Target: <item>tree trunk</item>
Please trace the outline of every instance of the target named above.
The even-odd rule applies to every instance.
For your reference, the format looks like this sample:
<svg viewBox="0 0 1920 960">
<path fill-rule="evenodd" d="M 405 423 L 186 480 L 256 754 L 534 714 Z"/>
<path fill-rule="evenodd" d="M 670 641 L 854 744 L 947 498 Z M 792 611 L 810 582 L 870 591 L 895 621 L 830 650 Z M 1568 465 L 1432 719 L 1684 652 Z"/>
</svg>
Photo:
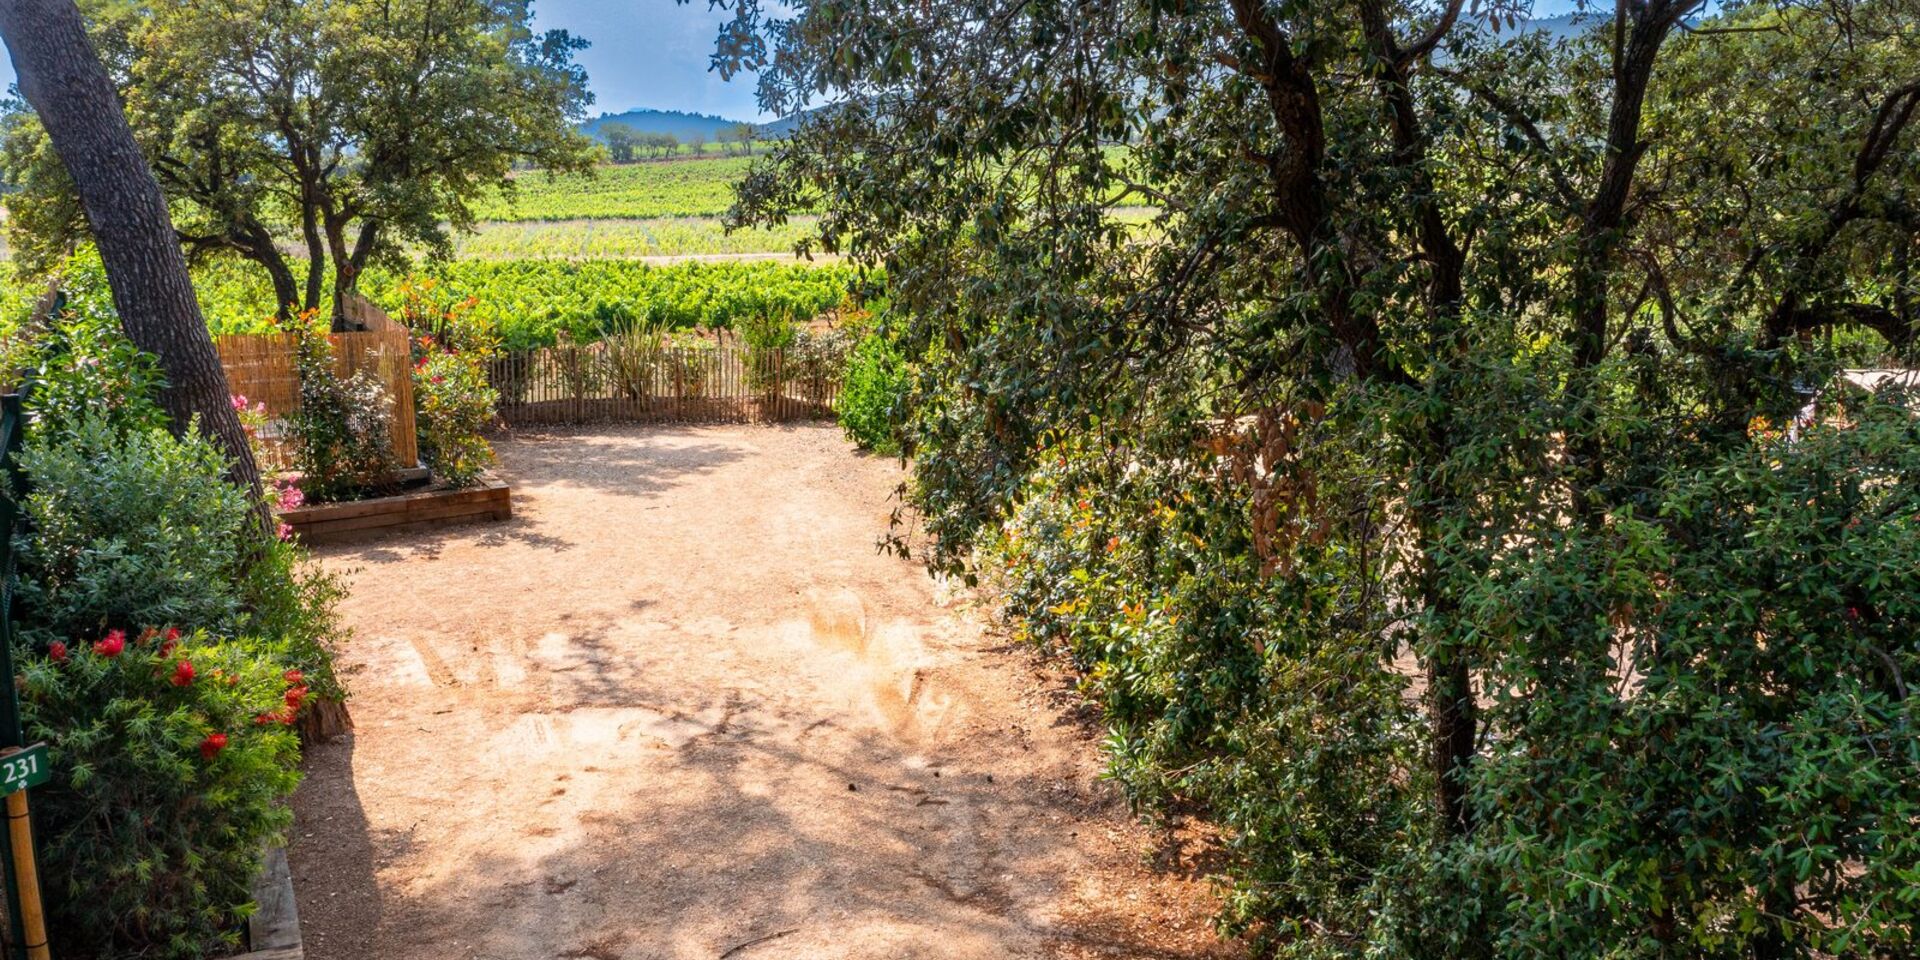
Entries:
<svg viewBox="0 0 1920 960">
<path fill-rule="evenodd" d="M 168 383 L 159 397 L 177 432 L 184 432 L 197 417 L 200 429 L 222 446 L 229 457 L 229 476 L 262 503 L 259 474 L 246 435 L 230 403 L 226 379 L 203 318 L 162 192 L 134 139 L 115 90 L 86 33 L 83 18 L 73 0 L 0 0 L 0 34 L 13 59 L 22 95 L 35 110 L 76 187 L 103 260 L 123 329 L 136 346 L 157 356 Z"/>
<path fill-rule="evenodd" d="M 276 245 L 270 231 L 251 216 L 235 228 L 236 244 L 244 256 L 263 267 L 269 275 L 275 292 L 276 304 L 276 317 L 283 323 L 291 320 L 298 308 L 299 292 L 294 276 L 285 259 Z"/>
</svg>

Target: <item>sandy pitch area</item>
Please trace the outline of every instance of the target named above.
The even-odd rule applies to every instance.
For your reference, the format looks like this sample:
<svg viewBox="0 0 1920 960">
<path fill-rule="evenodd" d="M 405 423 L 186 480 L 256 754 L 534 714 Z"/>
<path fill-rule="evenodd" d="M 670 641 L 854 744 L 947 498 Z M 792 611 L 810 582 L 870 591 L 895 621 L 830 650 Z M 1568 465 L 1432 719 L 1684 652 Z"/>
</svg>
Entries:
<svg viewBox="0 0 1920 960">
<path fill-rule="evenodd" d="M 876 553 L 901 473 L 892 462 L 855 455 L 830 425 L 791 427 L 616 427 L 518 437 L 500 444 L 501 472 L 515 487 L 515 520 L 326 549 L 326 565 L 349 574 L 354 592 L 343 611 L 358 635 L 343 651 L 357 733 L 312 751 L 290 852 L 309 958 L 482 959 L 771 960 L 786 958 L 1233 957 L 1207 930 L 1208 889 L 1179 849 L 1134 822 L 1100 774 L 1094 729 L 1049 667 L 987 631 L 967 597 L 940 589 L 917 565 Z"/>
</svg>

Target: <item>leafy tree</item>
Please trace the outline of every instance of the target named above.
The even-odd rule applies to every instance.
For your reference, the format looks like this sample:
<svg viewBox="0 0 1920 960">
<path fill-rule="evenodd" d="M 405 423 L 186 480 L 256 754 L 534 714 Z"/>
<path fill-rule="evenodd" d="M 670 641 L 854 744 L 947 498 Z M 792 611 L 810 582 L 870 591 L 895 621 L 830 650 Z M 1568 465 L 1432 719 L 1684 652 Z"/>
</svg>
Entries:
<svg viewBox="0 0 1920 960">
<path fill-rule="evenodd" d="M 191 255 L 228 251 L 255 262 L 270 275 L 282 315 L 320 306 L 330 269 L 336 308 L 374 259 L 402 259 L 409 242 L 446 254 L 449 230 L 471 225 L 470 202 L 495 187 L 512 188 L 507 173 L 518 160 L 556 171 L 583 169 L 591 160 L 591 143 L 572 129 L 590 98 L 573 56 L 585 43 L 561 31 L 534 34 L 528 4 L 462 0 L 350 0 L 338 3 L 307 0 L 170 0 L 137 6 L 89 1 L 93 38 L 111 64 L 133 128 L 175 210 L 181 239 Z M 26 250 L 61 245 L 68 239 L 40 217 L 33 233 L 13 232 L 14 245 Z M 305 250 L 304 278 L 298 277 L 279 240 L 289 232 Z M 15 124 L 15 133 L 26 137 L 31 125 Z"/>
<path fill-rule="evenodd" d="M 606 142 L 611 160 L 615 163 L 629 163 L 634 160 L 635 148 L 642 136 L 630 126 L 622 123 L 609 123 L 602 126 L 600 131 Z"/>
<path fill-rule="evenodd" d="M 228 460 L 229 477 L 261 501 L 259 472 L 243 429 L 229 403 L 226 383 L 171 227 L 166 203 L 115 100 L 109 77 L 88 40 L 80 11 L 68 0 L 33 0 L 0 4 L 0 31 L 19 74 L 20 93 L 41 115 L 44 124 L 31 133 L 41 159 L 19 183 L 30 188 L 56 181 L 72 184 L 72 197 L 49 205 L 20 204 L 29 225 L 83 216 L 95 232 L 120 324 L 133 344 L 156 355 L 167 380 L 158 395 L 175 433 L 184 434 L 196 425 L 219 443 Z M 9 133 L 20 133 L 28 126 L 15 118 L 8 123 Z"/>
<path fill-rule="evenodd" d="M 1791 437 L 1781 431 L 1845 359 L 1911 356 L 1920 55 L 1913 0 L 1814 5 L 1641 0 L 1598 11 L 1574 41 L 1513 29 L 1522 6 L 1381 0 L 1193 5 L 1131 0 L 760 5 L 747 0 L 722 35 L 716 66 L 760 73 L 762 108 L 783 116 L 827 98 L 743 185 L 733 222 L 765 225 L 817 209 L 820 245 L 884 268 L 915 387 L 905 437 L 916 468 L 909 494 L 935 536 L 932 562 L 972 575 L 997 569 L 1022 629 L 1075 654 L 1107 709 L 1114 771 L 1140 799 L 1196 801 L 1222 826 L 1231 862 L 1225 921 L 1284 956 L 1875 956 L 1910 951 L 1919 914 L 1902 892 L 1920 861 L 1920 734 L 1903 679 L 1916 671 L 1920 540 L 1911 533 L 1920 451 L 1912 417 L 1887 402 L 1853 401 Z M 1144 230 L 1107 212 L 1122 200 L 1158 208 Z"/>
<path fill-rule="evenodd" d="M 732 139 L 741 144 L 746 154 L 751 155 L 754 142 L 757 136 L 757 128 L 751 123 L 738 123 L 730 127 Z"/>
</svg>

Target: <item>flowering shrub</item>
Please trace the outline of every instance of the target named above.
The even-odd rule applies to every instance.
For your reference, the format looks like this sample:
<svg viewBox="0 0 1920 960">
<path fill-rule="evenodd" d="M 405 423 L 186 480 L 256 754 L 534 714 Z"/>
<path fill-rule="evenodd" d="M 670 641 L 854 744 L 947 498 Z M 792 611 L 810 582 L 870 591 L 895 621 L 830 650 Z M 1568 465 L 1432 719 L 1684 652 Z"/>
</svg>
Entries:
<svg viewBox="0 0 1920 960">
<path fill-rule="evenodd" d="M 455 487 L 473 483 L 494 460 L 493 449 L 482 433 L 492 420 L 499 397 L 488 381 L 483 358 L 475 354 L 433 351 L 420 360 L 415 369 L 415 398 L 418 435 L 422 457 L 440 479 Z"/>
<path fill-rule="evenodd" d="M 153 398 L 159 382 L 152 361 L 126 343 L 104 301 L 104 285 L 83 285 L 47 329 L 30 331 L 16 356 L 33 374 L 19 499 L 26 524 L 17 538 L 22 716 L 29 737 L 49 742 L 54 780 L 36 793 L 51 928 L 59 955 L 199 957 L 227 952 L 244 915 L 263 845 L 284 828 L 298 747 L 291 726 L 306 731 L 344 699 L 328 651 L 340 632 L 333 609 L 344 592 L 339 582 L 311 565 L 298 545 L 260 537 L 248 495 L 226 482 L 224 457 L 195 430 L 173 436 Z M 258 408 L 237 398 L 244 420 L 258 417 Z M 275 489 L 282 503 L 299 494 Z"/>
<path fill-rule="evenodd" d="M 296 359 L 300 380 L 300 404 L 287 419 L 288 432 L 303 479 L 301 484 L 306 496 L 319 501 L 354 499 L 387 486 L 397 466 L 392 453 L 392 420 L 390 396 L 377 378 L 364 370 L 344 379 L 334 371 L 330 345 L 325 336 L 299 325 L 294 331 L 297 338 Z"/>
<path fill-rule="evenodd" d="M 118 629 L 44 643 L 44 654 L 24 658 L 21 691 L 28 738 L 48 742 L 55 780 L 35 793 L 44 888 L 48 896 L 54 949 L 58 955 L 209 956 L 238 947 L 238 926 L 264 846 L 282 835 L 292 816 L 284 802 L 298 782 L 298 749 L 289 704 L 306 696 L 300 680 L 291 681 L 273 644 L 254 638 L 226 642 L 203 631 L 145 628 L 133 637 Z"/>
<path fill-rule="evenodd" d="M 473 318 L 471 299 L 443 309 L 435 306 L 424 296 L 432 281 L 407 286 L 402 317 L 413 334 L 414 374 L 413 379 L 417 434 L 422 458 L 441 480 L 455 487 L 472 484 L 493 461 L 495 454 L 481 432 L 491 423 L 500 397 L 489 381 L 488 366 L 498 351 L 497 340 L 487 325 Z"/>
</svg>

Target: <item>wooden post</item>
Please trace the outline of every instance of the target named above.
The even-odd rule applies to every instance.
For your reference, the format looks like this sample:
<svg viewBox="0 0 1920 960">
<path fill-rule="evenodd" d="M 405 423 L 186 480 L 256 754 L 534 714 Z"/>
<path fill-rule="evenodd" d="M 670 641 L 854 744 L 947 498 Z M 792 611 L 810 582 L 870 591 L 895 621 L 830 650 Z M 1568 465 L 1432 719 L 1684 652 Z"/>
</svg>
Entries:
<svg viewBox="0 0 1920 960">
<path fill-rule="evenodd" d="M 5 799 L 14 870 L 20 904 L 21 929 L 19 934 L 29 960 L 51 960 L 34 850 L 26 789 L 10 793 Z"/>
</svg>

